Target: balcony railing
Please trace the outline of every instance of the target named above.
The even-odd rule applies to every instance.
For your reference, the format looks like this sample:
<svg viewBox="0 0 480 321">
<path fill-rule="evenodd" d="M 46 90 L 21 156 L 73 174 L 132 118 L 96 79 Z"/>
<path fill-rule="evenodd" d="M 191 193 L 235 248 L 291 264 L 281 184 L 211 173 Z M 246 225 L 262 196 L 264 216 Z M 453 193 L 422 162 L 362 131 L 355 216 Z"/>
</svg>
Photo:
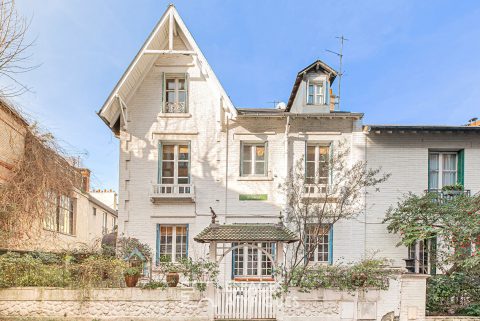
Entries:
<svg viewBox="0 0 480 321">
<path fill-rule="evenodd" d="M 152 201 L 171 200 L 189 200 L 194 201 L 195 194 L 194 193 L 194 184 L 153 184 L 151 192 L 150 197 Z"/>
<path fill-rule="evenodd" d="M 451 200 L 460 195 L 470 196 L 471 194 L 470 190 L 452 190 L 432 189 L 428 189 L 424 191 L 426 192 L 424 193 L 430 193 L 435 195 L 435 199 L 438 201 L 443 202 Z"/>
<path fill-rule="evenodd" d="M 164 111 L 164 113 L 185 113 L 187 112 L 186 103 L 184 102 L 165 102 Z"/>
</svg>

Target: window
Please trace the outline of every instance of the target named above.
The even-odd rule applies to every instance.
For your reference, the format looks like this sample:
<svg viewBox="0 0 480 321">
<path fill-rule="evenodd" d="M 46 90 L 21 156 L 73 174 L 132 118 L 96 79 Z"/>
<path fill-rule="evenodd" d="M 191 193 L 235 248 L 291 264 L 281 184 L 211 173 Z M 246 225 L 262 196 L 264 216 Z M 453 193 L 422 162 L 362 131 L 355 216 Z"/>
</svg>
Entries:
<svg viewBox="0 0 480 321">
<path fill-rule="evenodd" d="M 174 187 L 169 185 L 186 184 L 190 184 L 190 148 L 189 143 L 161 143 L 161 160 L 160 183 L 167 185 L 163 187 L 162 193 L 172 193 Z M 185 186 L 178 191 L 181 193 L 190 193 L 190 186 Z"/>
<path fill-rule="evenodd" d="M 96 209 L 97 210 L 94 206 L 93 208 L 93 215 L 96 216 L 96 211 L 97 213 Z"/>
<path fill-rule="evenodd" d="M 457 152 L 429 152 L 429 189 L 440 189 L 444 186 L 456 184 L 457 182 Z"/>
<path fill-rule="evenodd" d="M 435 238 L 428 240 L 424 240 L 418 241 L 414 244 L 408 247 L 408 258 L 413 260 L 414 273 L 428 274 L 433 273 L 433 268 L 431 263 L 435 245 L 436 241 Z"/>
<path fill-rule="evenodd" d="M 262 142 L 263 143 L 241 143 L 241 167 L 240 171 L 242 176 L 266 176 L 267 172 L 266 143 Z"/>
<path fill-rule="evenodd" d="M 115 230 L 117 223 L 117 219 L 118 218 L 114 217 L 112 219 L 112 231 L 116 231 Z"/>
<path fill-rule="evenodd" d="M 177 262 L 182 259 L 187 258 L 188 252 L 188 229 L 187 225 L 158 225 L 157 230 L 158 237 L 157 238 L 157 252 L 158 250 L 157 259 L 157 263 L 159 260 L 167 262 Z"/>
<path fill-rule="evenodd" d="M 318 262 L 329 263 L 331 260 L 330 248 L 331 238 L 331 225 L 327 224 L 312 224 L 307 227 L 306 238 L 306 254 L 309 262 Z"/>
<path fill-rule="evenodd" d="M 166 74 L 164 82 L 165 93 L 164 98 L 164 113 L 184 113 L 188 112 L 187 103 L 187 79 L 186 74 Z"/>
<path fill-rule="evenodd" d="M 329 145 L 315 144 L 307 144 L 306 148 L 305 169 L 306 173 L 305 182 L 307 184 L 305 193 L 326 193 L 326 187 L 328 183 L 329 177 Z M 320 190 L 315 190 L 317 186 Z M 308 186 L 308 184 L 312 184 L 312 186 Z"/>
<path fill-rule="evenodd" d="M 44 225 L 45 229 L 50 230 L 56 232 L 73 235 L 75 232 L 75 223 L 74 210 L 73 208 L 74 204 L 73 200 L 69 197 L 62 195 L 60 196 L 50 196 L 48 201 L 51 205 L 51 211 L 46 216 L 44 221 Z"/>
<path fill-rule="evenodd" d="M 108 232 L 108 214 L 105 212 L 103 212 L 102 223 L 102 232 L 103 234 L 107 234 Z"/>
<path fill-rule="evenodd" d="M 252 277 L 252 276 L 259 277 L 271 277 L 273 272 L 273 267 L 272 262 L 266 253 L 255 247 L 247 245 L 242 245 L 232 251 L 233 265 L 233 278 Z M 261 248 L 274 257 L 275 251 L 275 242 L 263 242 L 259 243 L 251 243 Z M 232 246 L 237 246 L 239 243 L 233 243 Z"/>
<path fill-rule="evenodd" d="M 321 105 L 325 104 L 325 83 L 323 82 L 308 82 L 307 100 L 307 104 L 312 105 Z"/>
</svg>

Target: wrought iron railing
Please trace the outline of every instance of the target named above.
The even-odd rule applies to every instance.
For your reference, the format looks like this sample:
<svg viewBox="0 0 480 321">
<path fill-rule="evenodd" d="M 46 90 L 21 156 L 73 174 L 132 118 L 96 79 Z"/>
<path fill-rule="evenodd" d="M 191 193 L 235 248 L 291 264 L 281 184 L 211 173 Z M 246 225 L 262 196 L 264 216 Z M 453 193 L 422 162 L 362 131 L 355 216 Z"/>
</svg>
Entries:
<svg viewBox="0 0 480 321">
<path fill-rule="evenodd" d="M 436 201 L 442 202 L 449 201 L 461 195 L 470 196 L 472 191 L 468 190 L 452 190 L 432 189 L 428 189 L 424 191 L 433 195 L 434 195 Z"/>
<path fill-rule="evenodd" d="M 165 102 L 164 111 L 166 113 L 185 113 L 187 112 L 186 103 L 184 102 Z"/>
</svg>

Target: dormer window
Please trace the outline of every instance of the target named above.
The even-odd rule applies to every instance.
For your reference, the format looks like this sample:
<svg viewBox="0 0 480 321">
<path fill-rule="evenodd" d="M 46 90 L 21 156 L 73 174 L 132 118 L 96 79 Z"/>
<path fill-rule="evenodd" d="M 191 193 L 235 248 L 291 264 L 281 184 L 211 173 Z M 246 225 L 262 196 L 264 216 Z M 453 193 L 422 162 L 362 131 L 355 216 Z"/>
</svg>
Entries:
<svg viewBox="0 0 480 321">
<path fill-rule="evenodd" d="M 307 96 L 307 104 L 310 105 L 324 105 L 325 103 L 325 83 L 323 82 L 319 82 L 309 81 L 308 83 Z"/>
<path fill-rule="evenodd" d="M 186 74 L 165 74 L 164 79 L 164 87 L 165 91 L 164 100 L 164 113 L 188 113 L 187 95 L 188 96 L 187 86 L 188 80 Z"/>
</svg>

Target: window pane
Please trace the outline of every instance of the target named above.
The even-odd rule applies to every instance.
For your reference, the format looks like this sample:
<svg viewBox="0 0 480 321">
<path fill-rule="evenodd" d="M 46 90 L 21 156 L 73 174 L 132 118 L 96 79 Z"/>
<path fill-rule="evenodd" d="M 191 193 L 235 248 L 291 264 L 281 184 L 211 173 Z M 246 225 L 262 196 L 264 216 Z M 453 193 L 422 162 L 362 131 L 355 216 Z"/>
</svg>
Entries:
<svg viewBox="0 0 480 321">
<path fill-rule="evenodd" d="M 174 152 L 175 146 L 173 145 L 163 145 L 163 160 L 174 160 Z"/>
<path fill-rule="evenodd" d="M 306 160 L 309 161 L 314 161 L 315 159 L 315 146 L 307 146 L 307 153 Z"/>
<path fill-rule="evenodd" d="M 186 101 L 186 92 L 184 91 L 179 91 L 178 94 L 178 102 L 183 103 Z"/>
<path fill-rule="evenodd" d="M 251 152 L 252 146 L 250 145 L 244 145 L 243 148 L 243 159 L 246 160 L 251 160 L 252 156 Z"/>
<path fill-rule="evenodd" d="M 264 160 L 265 158 L 265 146 L 256 146 L 256 160 Z"/>
<path fill-rule="evenodd" d="M 315 177 L 315 163 L 313 162 L 307 162 L 306 167 L 306 177 L 312 178 Z"/>
<path fill-rule="evenodd" d="M 437 154 L 430 154 L 429 157 L 429 164 L 430 170 L 438 170 L 439 168 L 439 155 Z"/>
<path fill-rule="evenodd" d="M 251 170 L 252 162 L 250 161 L 244 161 L 243 164 L 243 170 L 242 174 L 244 175 L 248 175 L 252 174 L 252 168 Z"/>
<path fill-rule="evenodd" d="M 256 162 L 255 165 L 255 174 L 260 175 L 264 175 L 265 173 L 265 162 L 261 161 L 263 162 Z"/>
<path fill-rule="evenodd" d="M 443 169 L 446 170 L 455 170 L 456 168 L 456 155 L 454 154 L 443 154 Z"/>
<path fill-rule="evenodd" d="M 175 92 L 173 91 L 169 91 L 168 93 L 167 91 L 166 100 L 168 102 L 173 102 L 177 101 L 175 99 Z"/>
<path fill-rule="evenodd" d="M 166 89 L 169 90 L 174 90 L 176 88 L 175 79 L 166 79 Z"/>
<path fill-rule="evenodd" d="M 174 162 L 170 161 L 164 161 L 162 164 L 162 177 L 173 177 L 174 175 Z"/>
<path fill-rule="evenodd" d="M 309 97 L 311 94 L 313 97 L 314 93 L 314 86 L 313 84 L 309 84 L 308 93 Z"/>
<path fill-rule="evenodd" d="M 443 172 L 442 175 L 442 185 L 445 186 L 450 185 L 454 185 L 456 182 L 456 173 L 454 172 Z"/>
<path fill-rule="evenodd" d="M 185 79 L 178 79 L 178 89 L 180 90 L 184 90 L 185 88 Z"/>
<path fill-rule="evenodd" d="M 187 177 L 189 176 L 188 169 L 188 162 L 179 162 L 178 165 L 178 177 Z"/>
<path fill-rule="evenodd" d="M 189 150 L 188 145 L 180 145 L 179 148 L 179 160 L 188 160 L 189 156 Z"/>
</svg>

